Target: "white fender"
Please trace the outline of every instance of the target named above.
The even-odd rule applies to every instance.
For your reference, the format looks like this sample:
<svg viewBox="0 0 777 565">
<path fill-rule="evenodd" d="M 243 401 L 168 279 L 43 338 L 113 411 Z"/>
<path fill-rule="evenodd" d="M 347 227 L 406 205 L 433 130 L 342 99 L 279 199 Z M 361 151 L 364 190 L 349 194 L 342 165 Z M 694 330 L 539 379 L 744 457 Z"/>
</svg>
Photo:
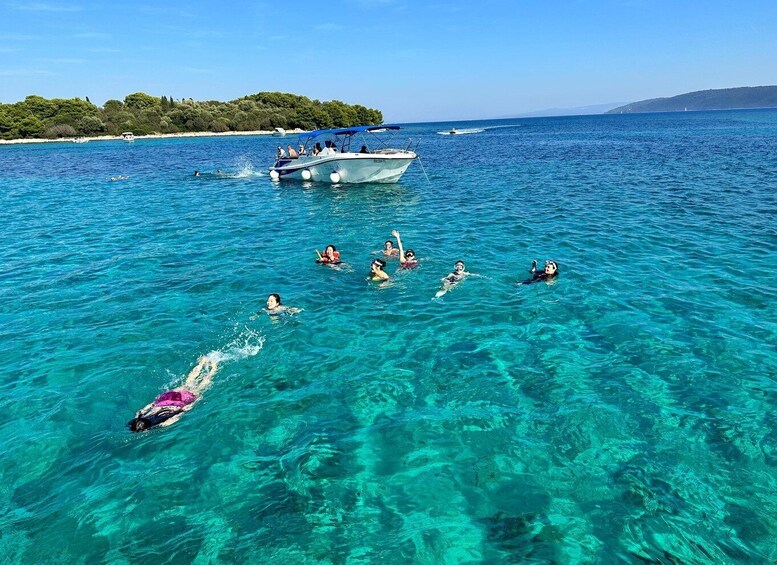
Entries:
<svg viewBox="0 0 777 565">
<path fill-rule="evenodd" d="M 301 176 L 303 180 L 310 180 L 312 176 L 311 172 L 307 169 L 303 169 L 301 172 Z"/>
<path fill-rule="evenodd" d="M 278 172 L 274 170 L 271 170 L 270 173 L 270 178 L 273 180 L 278 180 L 280 176 Z"/>
<path fill-rule="evenodd" d="M 333 183 L 339 183 L 341 179 L 340 175 L 337 171 L 333 171 L 330 175 L 330 181 Z"/>
</svg>

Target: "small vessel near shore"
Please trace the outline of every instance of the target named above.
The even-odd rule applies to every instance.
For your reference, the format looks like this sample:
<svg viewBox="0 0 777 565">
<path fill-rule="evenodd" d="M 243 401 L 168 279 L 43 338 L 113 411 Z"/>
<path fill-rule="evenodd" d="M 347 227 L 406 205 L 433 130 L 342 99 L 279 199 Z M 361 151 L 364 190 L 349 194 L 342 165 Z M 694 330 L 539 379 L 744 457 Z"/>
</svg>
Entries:
<svg viewBox="0 0 777 565">
<path fill-rule="evenodd" d="M 284 128 L 276 127 L 274 130 L 272 135 L 275 137 L 284 137 L 287 133 Z"/>
<path fill-rule="evenodd" d="M 121 135 L 122 140 L 128 143 L 134 142 L 135 141 L 135 137 L 133 133 L 134 132 L 123 132 Z"/>
<path fill-rule="evenodd" d="M 304 133 L 299 136 L 300 154 L 288 156 L 283 152 L 277 156 L 274 165 L 269 168 L 270 177 L 274 180 L 296 179 L 296 180 L 338 183 L 393 183 L 398 181 L 418 155 L 412 149 L 412 139 L 404 150 L 387 147 L 385 142 L 374 133 L 381 131 L 398 131 L 400 126 L 388 125 L 376 125 L 334 129 L 320 130 Z M 362 145 L 358 151 L 351 151 L 355 136 L 361 136 L 361 143 L 356 141 L 355 145 Z"/>
<path fill-rule="evenodd" d="M 79 143 L 79 144 L 88 142 L 88 139 L 82 136 L 81 137 L 77 137 L 72 140 L 74 144 L 75 143 Z"/>
</svg>

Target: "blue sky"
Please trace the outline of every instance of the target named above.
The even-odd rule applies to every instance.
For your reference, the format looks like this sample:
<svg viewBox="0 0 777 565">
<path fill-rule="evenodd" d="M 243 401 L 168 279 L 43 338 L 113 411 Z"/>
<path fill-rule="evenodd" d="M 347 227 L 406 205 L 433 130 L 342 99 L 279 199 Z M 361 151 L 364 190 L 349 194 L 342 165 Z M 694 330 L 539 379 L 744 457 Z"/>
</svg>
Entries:
<svg viewBox="0 0 777 565">
<path fill-rule="evenodd" d="M 33 93 L 50 98 L 88 97 L 97 104 L 138 91 L 181 98 L 229 100 L 260 91 L 284 91 L 324 100 L 337 99 L 381 109 L 387 121 L 429 121 L 512 116 L 539 110 L 641 100 L 703 89 L 777 84 L 777 1 L 670 1 L 658 0 L 467 2 L 455 0 L 437 3 L 403 0 L 351 0 L 264 2 L 163 1 L 99 2 L 80 0 L 0 0 L 0 103 L 16 102 Z"/>
</svg>

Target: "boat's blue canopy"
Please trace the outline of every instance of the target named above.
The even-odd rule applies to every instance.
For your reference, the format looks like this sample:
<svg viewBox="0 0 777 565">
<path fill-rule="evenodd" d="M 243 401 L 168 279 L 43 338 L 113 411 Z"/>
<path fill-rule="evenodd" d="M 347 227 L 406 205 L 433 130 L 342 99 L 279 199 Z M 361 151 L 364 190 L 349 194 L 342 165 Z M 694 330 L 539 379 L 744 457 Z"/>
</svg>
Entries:
<svg viewBox="0 0 777 565">
<path fill-rule="evenodd" d="M 332 135 L 353 135 L 357 133 L 378 130 L 399 130 L 401 127 L 394 125 L 372 125 L 370 126 L 355 126 L 347 128 L 317 130 L 300 134 L 299 139 L 305 141 L 319 136 Z"/>
</svg>

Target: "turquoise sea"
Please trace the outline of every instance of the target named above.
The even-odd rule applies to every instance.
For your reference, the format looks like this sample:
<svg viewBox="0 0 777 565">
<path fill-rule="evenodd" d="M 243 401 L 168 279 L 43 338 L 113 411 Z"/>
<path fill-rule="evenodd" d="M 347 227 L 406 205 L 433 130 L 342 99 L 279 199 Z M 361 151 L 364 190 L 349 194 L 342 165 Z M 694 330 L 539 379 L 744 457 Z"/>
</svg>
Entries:
<svg viewBox="0 0 777 565">
<path fill-rule="evenodd" d="M 777 110 L 671 114 L 575 117 L 410 125 L 398 132 L 401 146 L 415 138 L 425 171 L 415 162 L 397 185 L 274 184 L 265 173 L 279 141 L 270 137 L 226 137 L 0 146 L 0 354 L 0 563 L 466 563 L 531 562 L 774 563 L 777 549 Z M 181 381 L 200 356 L 210 353 L 223 359 L 212 386 L 195 407 L 173 426 L 133 435 L 124 426 L 138 408 Z M 421 258 L 420 269 L 401 272 L 389 261 L 390 285 L 366 282 L 370 261 L 394 228 Z M 521 285 L 533 260 L 556 259 L 561 272 L 554 284 Z M 458 258 L 475 274 L 439 300 L 432 297 Z M 275 321 L 261 311 L 269 292 L 304 311 Z M 339 270 L 314 264 L 315 250 L 335 243 L 348 265 Z M 475 132 L 455 136 L 437 135 L 453 126 Z"/>
</svg>

